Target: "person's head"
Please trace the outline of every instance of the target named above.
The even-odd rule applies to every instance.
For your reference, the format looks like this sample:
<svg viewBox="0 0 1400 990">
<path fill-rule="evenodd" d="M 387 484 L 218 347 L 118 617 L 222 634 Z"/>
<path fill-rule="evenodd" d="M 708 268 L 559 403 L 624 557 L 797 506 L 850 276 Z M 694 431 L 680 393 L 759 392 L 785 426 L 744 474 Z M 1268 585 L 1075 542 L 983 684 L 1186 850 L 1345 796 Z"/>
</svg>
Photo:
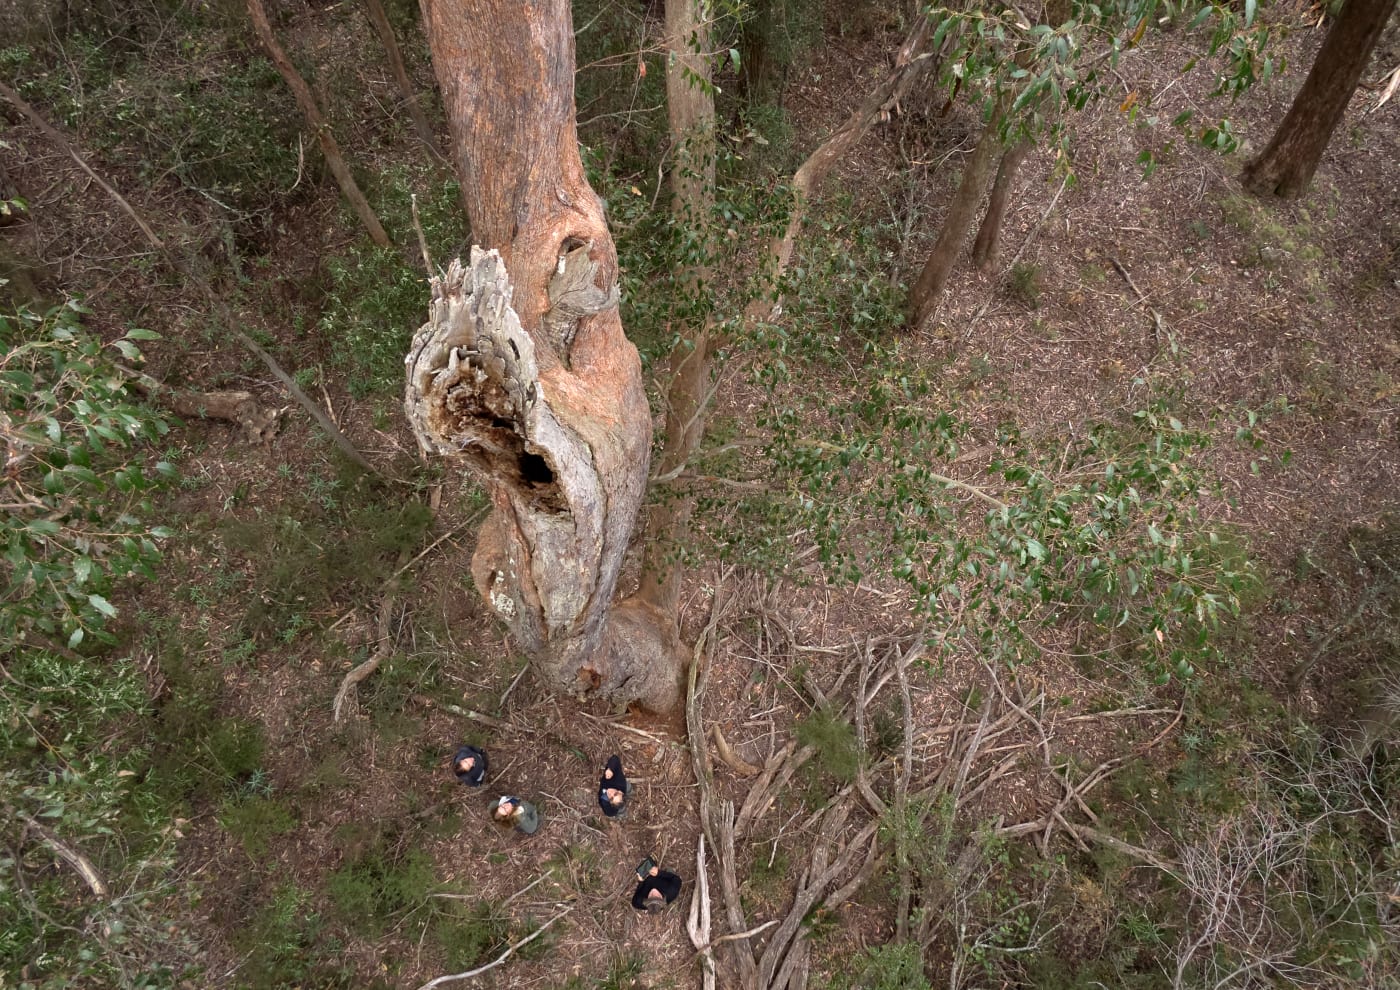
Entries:
<svg viewBox="0 0 1400 990">
<path fill-rule="evenodd" d="M 620 806 L 624 803 L 625 795 L 621 790 L 616 788 L 606 788 L 604 792 L 607 799 L 608 803 L 614 806 Z"/>
<path fill-rule="evenodd" d="M 664 896 L 661 891 L 653 889 L 649 892 L 646 899 L 646 910 L 650 913 L 656 913 L 665 909 L 667 905 Z"/>
<path fill-rule="evenodd" d="M 495 816 L 500 819 L 509 818 L 514 812 L 516 808 L 516 802 L 511 798 L 503 795 L 500 799 L 494 811 Z"/>
<path fill-rule="evenodd" d="M 471 756 L 466 756 L 458 761 L 457 766 L 458 770 L 462 772 L 468 772 L 472 770 L 475 764 L 475 757 Z"/>
</svg>

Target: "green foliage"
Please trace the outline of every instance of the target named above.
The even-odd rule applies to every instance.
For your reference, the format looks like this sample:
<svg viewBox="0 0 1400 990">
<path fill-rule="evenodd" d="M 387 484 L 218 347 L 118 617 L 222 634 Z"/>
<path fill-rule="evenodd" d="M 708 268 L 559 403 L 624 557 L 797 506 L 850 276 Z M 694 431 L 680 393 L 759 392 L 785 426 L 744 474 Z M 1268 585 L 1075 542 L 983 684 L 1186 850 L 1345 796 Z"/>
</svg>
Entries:
<svg viewBox="0 0 1400 990">
<path fill-rule="evenodd" d="M 508 918 L 492 902 L 480 901 L 473 903 L 456 899 L 435 900 L 430 928 L 436 941 L 443 948 L 447 970 L 454 972 L 464 971 L 485 963 L 505 949 L 511 939 L 511 925 Z"/>
<path fill-rule="evenodd" d="M 403 361 L 413 335 L 426 319 L 429 290 L 424 274 L 397 248 L 379 248 L 363 236 L 325 262 L 331 283 L 318 327 L 331 353 L 333 366 L 342 371 L 353 396 L 400 395 L 404 386 Z M 418 210 L 433 263 L 445 267 L 452 257 L 465 252 L 466 234 L 456 181 L 441 179 L 429 170 L 396 166 L 375 177 L 365 192 L 382 218 L 411 218 L 411 196 L 418 191 Z"/>
<path fill-rule="evenodd" d="M 298 818 L 285 802 L 267 797 L 249 795 L 226 801 L 220 812 L 219 822 L 243 847 L 249 858 L 256 862 L 261 860 L 267 853 L 271 839 L 295 830 Z"/>
<path fill-rule="evenodd" d="M 854 728 L 848 720 L 825 708 L 818 708 L 799 722 L 796 731 L 796 738 L 801 745 L 814 747 L 816 752 L 812 760 L 818 769 L 843 784 L 853 782 L 859 770 L 862 756 L 856 737 Z"/>
<path fill-rule="evenodd" d="M 278 888 L 270 899 L 235 936 L 235 943 L 247 956 L 237 975 L 238 987 L 253 990 L 269 987 L 313 987 L 323 990 L 364 986 L 337 957 L 341 945 L 327 932 L 323 917 L 313 909 L 310 893 L 291 882 Z"/>
<path fill-rule="evenodd" d="M 1012 265 L 1007 277 L 1007 290 L 1010 295 L 1029 309 L 1038 309 L 1042 287 L 1042 273 L 1039 265 L 1032 263 L 1018 262 Z"/>
<path fill-rule="evenodd" d="M 1195 50 L 1223 60 L 1214 95 L 1237 96 L 1257 82 L 1267 81 L 1280 66 L 1269 52 L 1270 30 L 1255 19 L 1256 4 L 1250 0 L 1242 13 L 1230 4 L 1194 1 L 1183 4 L 1162 4 L 1154 0 L 1126 0 L 1108 3 L 1071 3 L 1068 18 L 1060 24 L 1034 23 L 1016 8 L 989 10 L 979 7 L 933 7 L 935 26 L 930 46 L 935 51 L 946 45 L 941 82 L 953 97 L 961 91 L 981 95 L 983 117 L 990 117 L 997 103 L 1009 108 L 1000 125 L 1007 142 L 1046 135 L 1065 141 L 1065 118 L 1109 91 L 1099 63 L 1115 64 L 1122 54 L 1136 47 L 1145 32 L 1179 18 L 1190 18 L 1189 30 L 1209 27 L 1209 34 Z M 1122 109 L 1136 119 L 1145 109 L 1134 92 Z M 1232 151 L 1218 129 L 1211 146 Z M 1195 68 L 1201 54 L 1189 59 L 1183 71 Z M 1182 127 L 1190 115 L 1176 119 Z"/>
<path fill-rule="evenodd" d="M 435 885 L 431 860 L 422 849 L 404 847 L 395 837 L 378 831 L 372 834 L 327 881 L 326 890 L 336 910 L 337 917 L 352 929 L 372 937 L 382 934 L 395 919 L 424 904 Z"/>
<path fill-rule="evenodd" d="M 924 974 L 923 961 L 919 946 L 911 942 L 892 943 L 868 949 L 855 963 L 855 984 L 867 990 L 930 990 L 931 985 Z"/>
<path fill-rule="evenodd" d="M 291 92 L 268 60 L 252 50 L 244 12 L 226 19 L 214 4 L 177 4 L 175 10 L 157 14 L 155 3 L 138 10 L 124 3 L 120 10 L 98 11 L 95 4 L 67 23 L 68 34 L 0 51 L 0 64 L 10 62 L 19 89 L 70 129 L 80 133 L 108 158 L 133 163 L 143 179 L 152 182 L 172 178 L 216 202 L 239 232 L 268 234 L 278 209 L 314 187 L 305 172 L 318 167 L 319 151 L 315 141 L 302 138 L 302 119 Z"/>
<path fill-rule="evenodd" d="M 1204 483 L 1193 457 L 1207 444 L 1205 434 L 1188 429 L 1161 399 L 1121 421 L 1093 426 L 1077 437 L 1030 443 L 1013 424 L 1003 425 L 994 442 L 989 483 L 970 485 L 934 469 L 956 458 L 966 428 L 948 411 L 940 410 L 935 371 L 912 366 L 874 341 L 868 345 L 864 382 L 844 398 L 821 395 L 822 414 L 796 404 L 771 369 L 785 359 L 775 355 L 756 377 L 769 388 L 772 403 L 759 420 L 773 436 L 767 450 L 781 485 L 791 494 L 771 522 L 811 533 L 832 576 L 857 581 L 869 568 L 889 569 L 910 588 L 915 609 L 932 621 L 957 614 L 960 629 L 949 637 L 974 636 L 985 654 L 1015 665 L 1035 655 L 1033 639 L 1025 635 L 1035 623 L 1087 620 L 1098 637 L 1158 680 L 1190 676 L 1196 664 L 1214 655 L 1208 634 L 1225 617 L 1234 616 L 1256 581 L 1247 557 L 1220 551 L 1222 536 L 1199 527 L 1196 505 Z M 813 422 L 827 426 L 815 436 Z"/>
<path fill-rule="evenodd" d="M 244 622 L 249 633 L 265 637 L 276 633 L 289 643 L 304 624 L 303 614 L 348 591 L 375 589 L 393 572 L 400 552 L 417 546 L 431 521 L 431 511 L 421 503 L 409 501 L 386 507 L 373 503 L 362 507 L 345 509 L 333 501 L 331 513 L 313 509 L 306 520 L 290 515 L 255 517 L 248 520 L 228 518 L 219 529 L 228 548 L 246 555 L 253 565 L 259 592 L 248 603 Z"/>
<path fill-rule="evenodd" d="M 138 727 L 148 712 L 144 677 L 138 664 L 126 658 L 91 664 L 40 651 L 20 650 L 8 658 L 0 695 L 0 918 L 0 973 L 27 974 L 25 986 L 50 990 L 78 986 L 171 986 L 190 959 L 165 918 L 164 876 L 174 863 L 175 826 L 169 807 L 139 787 L 149 765 Z M 86 856 L 106 885 L 107 895 L 95 897 L 71 867 L 55 855 L 55 841 Z M 133 961 L 144 975 L 140 982 L 129 981 Z"/>
<path fill-rule="evenodd" d="M 7 582 L 0 604 L 0 641 L 19 643 L 28 633 L 61 639 L 74 649 L 89 637 L 111 641 L 103 626 L 118 612 L 107 596 L 116 580 L 132 574 L 154 577 L 153 565 L 161 558 L 156 542 L 170 531 L 149 521 L 155 514 L 148 495 L 174 472 L 167 462 L 147 462 L 140 446 L 166 434 L 167 423 L 132 395 L 127 378 L 117 369 L 115 360 L 140 361 L 136 341 L 156 338 L 150 331 L 132 329 L 108 347 L 82 329 L 80 319 L 86 310 L 72 301 L 40 315 L 27 309 L 0 318 L 0 426 L 8 450 L 6 506 L 0 522 Z"/>
</svg>

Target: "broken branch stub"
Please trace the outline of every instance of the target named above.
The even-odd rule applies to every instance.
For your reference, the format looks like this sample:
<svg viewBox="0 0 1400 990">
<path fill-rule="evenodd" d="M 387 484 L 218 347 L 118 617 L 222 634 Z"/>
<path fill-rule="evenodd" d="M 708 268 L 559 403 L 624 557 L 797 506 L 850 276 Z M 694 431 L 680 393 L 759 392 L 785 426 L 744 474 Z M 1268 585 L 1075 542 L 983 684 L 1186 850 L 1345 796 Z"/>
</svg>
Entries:
<svg viewBox="0 0 1400 990">
<path fill-rule="evenodd" d="M 512 303 L 515 289 L 501 254 L 473 246 L 469 266 L 455 260 L 444 276 L 434 278 L 428 322 L 418 331 L 407 359 L 406 413 L 424 452 L 467 464 L 487 483 L 494 509 L 481 531 L 471 570 L 478 591 L 505 624 L 544 680 L 557 690 L 667 709 L 676 697 L 674 667 L 663 672 L 657 660 L 666 648 L 629 607 L 609 607 L 645 483 L 650 434 L 640 375 L 616 354 L 636 356 L 630 345 L 602 361 L 586 346 L 570 368 L 566 363 L 576 331 L 616 316 L 616 287 L 586 289 L 598 267 L 583 249 L 565 258 L 566 292 L 548 292 L 554 306 L 541 321 L 542 342 L 527 333 Z"/>
</svg>

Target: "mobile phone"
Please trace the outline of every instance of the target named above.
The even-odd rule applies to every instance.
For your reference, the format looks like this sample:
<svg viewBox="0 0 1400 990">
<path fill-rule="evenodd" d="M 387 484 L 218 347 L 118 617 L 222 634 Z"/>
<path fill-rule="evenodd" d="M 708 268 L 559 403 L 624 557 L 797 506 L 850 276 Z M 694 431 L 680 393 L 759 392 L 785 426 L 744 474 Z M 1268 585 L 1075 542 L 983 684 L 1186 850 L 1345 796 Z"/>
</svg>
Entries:
<svg viewBox="0 0 1400 990">
<path fill-rule="evenodd" d="M 649 857 L 641 862 L 637 867 L 636 872 L 639 878 L 644 879 L 649 875 L 651 870 L 657 866 L 653 859 Z"/>
</svg>

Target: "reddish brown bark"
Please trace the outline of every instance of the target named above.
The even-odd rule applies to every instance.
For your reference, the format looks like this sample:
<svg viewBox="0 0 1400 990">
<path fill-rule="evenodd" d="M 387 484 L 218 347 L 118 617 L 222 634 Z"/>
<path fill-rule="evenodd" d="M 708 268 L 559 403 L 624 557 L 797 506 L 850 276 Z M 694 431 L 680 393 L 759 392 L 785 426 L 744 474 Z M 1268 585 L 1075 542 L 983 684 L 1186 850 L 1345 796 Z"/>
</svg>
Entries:
<svg viewBox="0 0 1400 990">
<path fill-rule="evenodd" d="M 1263 152 L 1245 166 L 1242 177 L 1245 187 L 1257 195 L 1294 199 L 1305 193 L 1335 130 L 1340 123 L 1376 43 L 1395 8 L 1396 0 L 1346 0 L 1320 49 L 1310 71 L 1282 123 Z"/>
<path fill-rule="evenodd" d="M 1005 152 L 1002 156 L 989 198 L 989 202 L 971 252 L 972 261 L 981 271 L 986 272 L 995 264 L 1001 228 L 1010 200 L 1010 193 L 1020 166 L 1032 146 L 1030 142 L 1021 142 Z"/>
<path fill-rule="evenodd" d="M 308 86 L 276 39 L 269 22 L 261 0 L 245 0 L 255 32 L 273 63 L 292 91 L 310 127 L 316 136 L 328 165 L 340 188 L 375 243 L 387 248 L 391 243 L 376 215 L 356 183 L 327 121 Z"/>
<path fill-rule="evenodd" d="M 616 304 L 617 258 L 600 203 L 585 178 L 577 141 L 573 91 L 574 45 L 568 0 L 420 0 L 474 236 L 487 252 L 474 251 L 470 269 L 455 269 L 435 284 L 434 319 L 420 333 L 410 360 L 409 411 L 425 447 L 474 466 L 488 485 L 494 510 L 481 532 L 471 570 L 478 588 L 546 682 L 557 690 L 667 709 L 679 700 L 679 643 L 643 604 L 614 608 L 611 601 L 647 478 L 651 427 L 637 352 L 624 335 Z"/>
<path fill-rule="evenodd" d="M 985 126 L 977 144 L 964 168 L 959 187 L 951 202 L 940 234 L 910 294 L 907 306 L 907 319 L 910 327 L 918 328 L 929 318 L 948 282 L 985 189 L 992 164 L 1001 145 L 998 133 L 999 122 L 995 114 L 993 119 Z"/>
</svg>

